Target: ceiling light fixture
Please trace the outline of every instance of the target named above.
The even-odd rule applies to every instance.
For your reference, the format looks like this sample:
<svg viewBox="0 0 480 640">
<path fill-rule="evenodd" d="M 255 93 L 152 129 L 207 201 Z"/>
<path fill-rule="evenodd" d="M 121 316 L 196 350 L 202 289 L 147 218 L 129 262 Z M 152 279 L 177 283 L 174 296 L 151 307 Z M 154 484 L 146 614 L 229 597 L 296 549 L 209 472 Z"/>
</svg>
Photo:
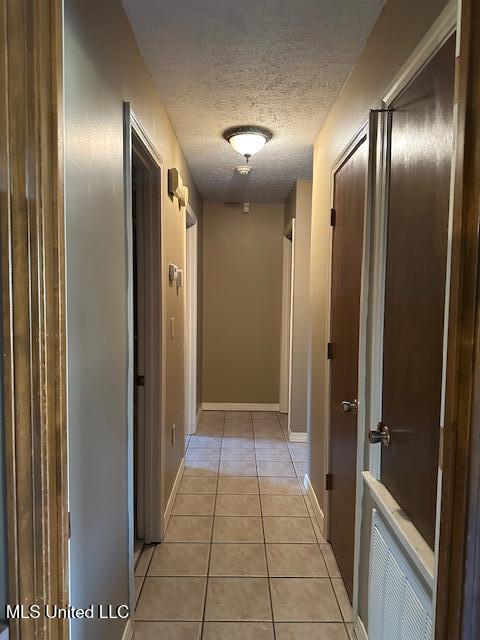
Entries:
<svg viewBox="0 0 480 640">
<path fill-rule="evenodd" d="M 248 163 L 249 159 L 255 154 L 260 151 L 263 147 L 272 137 L 272 133 L 268 130 L 261 127 L 253 126 L 232 127 L 224 132 L 223 136 L 239 154 L 244 155 Z"/>
<path fill-rule="evenodd" d="M 245 176 L 249 175 L 251 173 L 252 169 L 253 168 L 249 165 L 240 165 L 236 167 L 236 170 L 240 175 Z"/>
</svg>

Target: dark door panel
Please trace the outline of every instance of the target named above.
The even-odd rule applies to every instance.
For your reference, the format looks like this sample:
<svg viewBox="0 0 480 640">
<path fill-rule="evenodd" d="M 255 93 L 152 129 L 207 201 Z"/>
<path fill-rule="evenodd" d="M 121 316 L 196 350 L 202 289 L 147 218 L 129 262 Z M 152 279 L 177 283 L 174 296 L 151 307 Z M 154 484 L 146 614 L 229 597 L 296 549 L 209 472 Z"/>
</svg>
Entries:
<svg viewBox="0 0 480 640">
<path fill-rule="evenodd" d="M 357 415 L 354 408 L 347 412 L 343 411 L 342 402 L 354 402 L 358 397 L 358 366 L 359 320 L 366 184 L 368 157 L 368 144 L 365 137 L 335 175 L 334 190 L 334 201 L 336 220 L 333 235 L 331 303 L 331 334 L 332 346 L 330 412 L 330 471 L 332 475 L 332 486 L 330 496 L 329 525 L 329 537 L 349 594 L 352 599 L 356 484 L 357 423 Z"/>
<path fill-rule="evenodd" d="M 382 449 L 381 477 L 383 482 L 428 542 L 433 546 L 435 522 L 441 395 L 446 268 L 451 159 L 452 153 L 452 120 L 454 77 L 455 44 L 453 36 L 395 102 L 390 119 L 391 160 L 390 169 L 385 298 L 383 373 L 383 421 L 391 430 L 391 447 Z"/>
</svg>

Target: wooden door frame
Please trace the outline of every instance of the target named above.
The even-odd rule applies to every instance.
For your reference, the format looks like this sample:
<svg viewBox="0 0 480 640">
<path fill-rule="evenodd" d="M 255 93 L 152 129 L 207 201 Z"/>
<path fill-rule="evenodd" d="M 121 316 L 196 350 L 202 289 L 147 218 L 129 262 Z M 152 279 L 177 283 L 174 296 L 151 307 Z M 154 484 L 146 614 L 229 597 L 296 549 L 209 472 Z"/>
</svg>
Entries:
<svg viewBox="0 0 480 640">
<path fill-rule="evenodd" d="M 150 248 L 146 247 L 145 271 L 151 274 L 152 280 L 150 288 L 153 293 L 146 315 L 147 332 L 151 333 L 152 347 L 150 357 L 145 360 L 145 407 L 151 418 L 145 420 L 145 449 L 148 454 L 145 460 L 145 507 L 146 511 L 145 542 L 161 542 L 164 533 L 165 491 L 164 473 L 165 467 L 165 371 L 166 367 L 165 304 L 165 285 L 163 201 L 165 191 L 163 162 L 129 102 L 124 102 L 124 178 L 127 249 L 126 279 L 127 287 L 127 329 L 128 351 L 127 392 L 128 446 L 127 467 L 129 530 L 130 604 L 134 607 L 134 503 L 133 458 L 134 382 L 133 259 L 132 177 L 132 150 L 144 157 L 144 163 L 150 174 L 148 199 L 149 205 L 146 209 L 145 225 L 150 227 Z"/>
<path fill-rule="evenodd" d="M 196 432 L 197 424 L 197 339 L 198 317 L 197 300 L 198 252 L 198 222 L 197 217 L 191 206 L 187 205 L 186 216 L 185 257 L 185 284 L 184 288 L 185 304 L 185 435 L 191 435 Z"/>
<path fill-rule="evenodd" d="M 435 639 L 440 640 L 475 640 L 480 624 L 480 361 L 480 280 L 479 276 L 480 248 L 479 236 L 480 220 L 480 0 L 463 0 L 457 63 L 456 101 L 457 131 L 452 236 L 451 281 L 449 315 L 445 415 L 443 439 L 440 462 L 443 474 L 439 553 Z"/>
<path fill-rule="evenodd" d="M 335 175 L 360 145 L 364 141 L 369 144 L 368 122 L 363 122 L 335 160 L 330 171 L 330 203 L 333 210 L 335 198 L 334 190 L 335 184 Z M 327 400 L 325 404 L 325 430 L 324 463 L 325 474 L 330 473 L 330 424 L 331 408 L 330 404 L 331 380 L 331 360 L 327 357 L 325 363 L 325 375 L 326 387 L 325 391 Z M 333 227 L 330 226 L 328 273 L 328 300 L 326 312 L 327 322 L 327 334 L 331 340 L 332 281 L 333 247 Z M 364 276 L 365 270 L 364 260 L 366 255 L 365 243 L 368 239 L 367 219 L 369 219 L 367 207 L 369 190 L 369 170 L 367 176 L 364 231 L 364 258 L 362 262 L 362 289 L 366 284 Z M 329 522 L 330 496 L 325 483 L 323 495 L 324 515 L 324 533 L 327 537 L 329 533 Z M 365 292 L 362 290 L 360 308 L 362 317 L 362 311 L 365 305 Z M 364 404 L 360 402 L 360 388 L 359 390 L 359 410 L 357 419 L 360 424 L 361 411 Z M 360 375 L 361 350 L 362 345 L 359 347 L 359 385 L 361 380 Z M 359 332 L 361 334 L 362 323 Z"/>
<path fill-rule="evenodd" d="M 353 610 L 357 613 L 358 603 L 358 577 L 361 525 L 362 482 L 364 436 L 365 430 L 365 404 L 364 400 L 366 392 L 364 386 L 366 362 L 366 345 L 368 310 L 368 268 L 370 252 L 371 199 L 371 186 L 373 166 L 372 159 L 373 150 L 368 120 L 361 123 L 350 140 L 337 157 L 330 170 L 330 203 L 333 210 L 335 201 L 335 176 L 340 169 L 363 143 L 368 145 L 368 161 L 366 181 L 362 259 L 361 270 L 361 284 L 359 322 L 358 381 L 357 444 L 357 454 L 354 549 Z M 332 361 L 326 357 L 325 367 L 326 371 L 325 435 L 324 460 L 325 474 L 330 473 L 331 411 L 331 371 Z M 332 283 L 333 249 L 333 227 L 330 226 L 329 253 L 327 325 L 327 334 L 331 340 Z M 328 540 L 330 524 L 330 493 L 325 482 L 323 497 L 324 535 Z"/>
<path fill-rule="evenodd" d="M 61 0 L 52 0 L 38 3 L 25 0 L 2 0 L 0 4 L 0 92 L 2 103 L 0 114 L 0 208 L 2 272 L 4 415 L 6 447 L 7 516 L 9 599 L 10 603 L 37 604 L 56 603 L 65 607 L 68 602 L 68 555 L 65 285 L 63 112 L 63 10 Z M 10 620 L 10 637 L 17 639 L 59 639 L 68 637 L 68 622 L 41 618 Z"/>
</svg>

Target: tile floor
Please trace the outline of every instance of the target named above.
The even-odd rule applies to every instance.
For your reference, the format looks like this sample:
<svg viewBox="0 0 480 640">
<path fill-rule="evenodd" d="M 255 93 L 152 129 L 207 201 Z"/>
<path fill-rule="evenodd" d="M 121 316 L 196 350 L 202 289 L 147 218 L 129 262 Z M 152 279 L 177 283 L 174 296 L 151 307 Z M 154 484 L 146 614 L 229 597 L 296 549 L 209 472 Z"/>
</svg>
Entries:
<svg viewBox="0 0 480 640">
<path fill-rule="evenodd" d="M 330 546 L 322 537 L 303 487 L 308 445 L 287 442 L 285 435 L 285 416 L 272 412 L 204 412 L 196 435 L 189 438 L 186 449 L 186 467 L 163 544 L 145 548 L 136 569 L 137 604 L 134 624 L 136 640 L 348 640 L 354 638 L 351 607 Z"/>
</svg>

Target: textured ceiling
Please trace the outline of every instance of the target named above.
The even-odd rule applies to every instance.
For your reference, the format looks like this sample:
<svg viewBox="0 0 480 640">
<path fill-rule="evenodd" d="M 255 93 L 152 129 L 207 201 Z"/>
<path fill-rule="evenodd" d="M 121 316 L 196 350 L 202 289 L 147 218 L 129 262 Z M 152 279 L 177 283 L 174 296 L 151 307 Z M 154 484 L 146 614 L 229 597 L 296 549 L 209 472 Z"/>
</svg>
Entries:
<svg viewBox="0 0 480 640">
<path fill-rule="evenodd" d="M 313 141 L 342 87 L 385 1 L 377 0 L 123 0 L 124 7 L 135 32 L 137 40 L 171 118 L 195 180 L 204 198 L 219 201 L 283 201 L 295 180 L 311 177 Z M 243 163 L 241 158 L 221 136 L 226 127 L 253 124 L 268 127 L 273 133 L 273 139 L 251 161 L 253 169 L 249 177 L 236 175 L 235 166 Z"/>
</svg>

